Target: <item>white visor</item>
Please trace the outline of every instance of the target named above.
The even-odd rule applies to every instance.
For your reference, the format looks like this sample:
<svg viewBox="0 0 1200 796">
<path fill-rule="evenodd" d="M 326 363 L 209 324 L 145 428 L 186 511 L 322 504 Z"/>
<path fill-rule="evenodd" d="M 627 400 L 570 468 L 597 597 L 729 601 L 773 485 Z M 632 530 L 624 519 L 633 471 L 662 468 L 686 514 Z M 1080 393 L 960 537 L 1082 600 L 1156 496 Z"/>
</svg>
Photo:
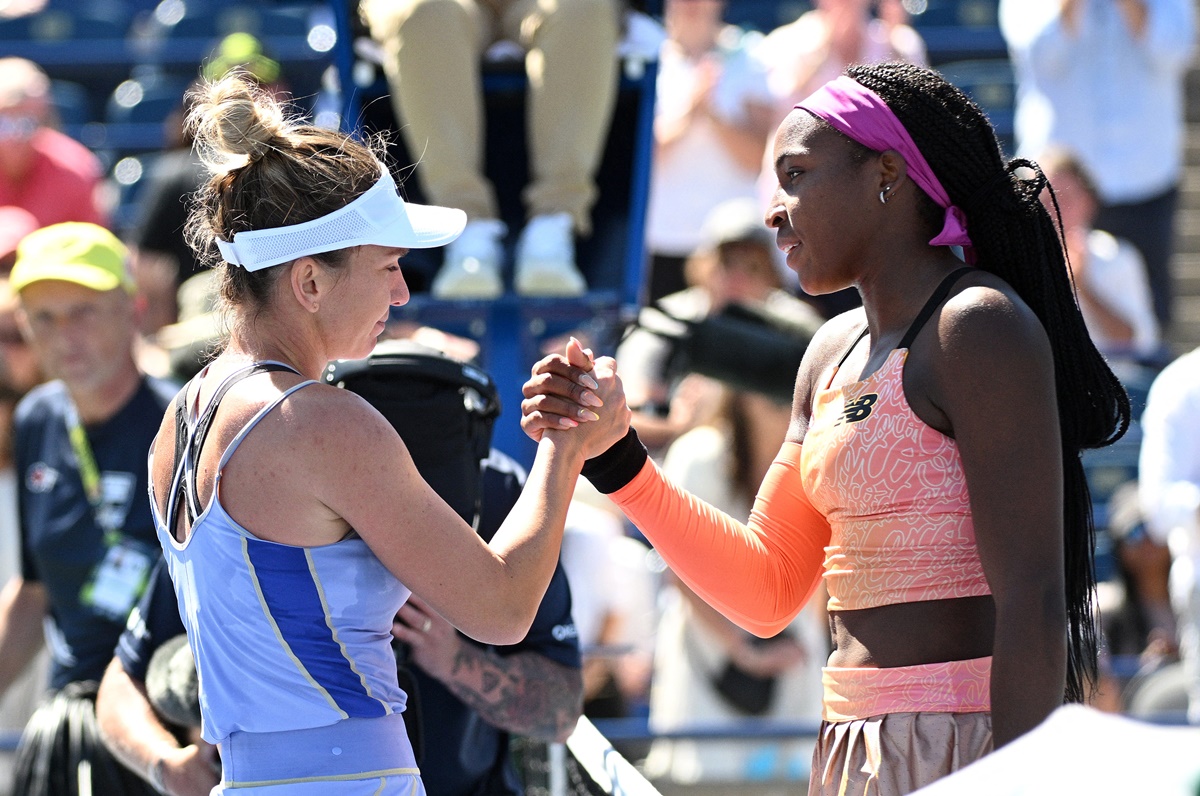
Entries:
<svg viewBox="0 0 1200 796">
<path fill-rule="evenodd" d="M 445 245 L 459 236 L 467 221 L 466 213 L 459 209 L 406 203 L 398 194 L 391 173 L 384 167 L 381 178 L 367 191 L 340 209 L 307 222 L 275 228 L 237 232 L 231 242 L 215 240 L 225 262 L 254 271 L 295 260 L 300 257 L 362 245 L 375 245 L 406 248 L 431 248 Z"/>
</svg>

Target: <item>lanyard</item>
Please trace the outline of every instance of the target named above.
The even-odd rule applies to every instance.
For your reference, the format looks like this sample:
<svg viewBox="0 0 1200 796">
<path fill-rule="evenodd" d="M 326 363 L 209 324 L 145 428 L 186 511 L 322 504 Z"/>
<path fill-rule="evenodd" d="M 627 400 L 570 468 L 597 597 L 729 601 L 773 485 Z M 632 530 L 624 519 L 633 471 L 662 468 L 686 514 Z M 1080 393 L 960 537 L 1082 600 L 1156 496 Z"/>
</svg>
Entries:
<svg viewBox="0 0 1200 796">
<path fill-rule="evenodd" d="M 121 542 L 121 532 L 103 520 L 101 483 L 100 472 L 85 431 L 80 421 L 78 413 L 73 401 L 69 397 L 67 402 L 66 423 L 70 443 L 77 460 L 79 472 L 96 524 L 104 533 L 105 546 L 114 547 Z"/>
</svg>

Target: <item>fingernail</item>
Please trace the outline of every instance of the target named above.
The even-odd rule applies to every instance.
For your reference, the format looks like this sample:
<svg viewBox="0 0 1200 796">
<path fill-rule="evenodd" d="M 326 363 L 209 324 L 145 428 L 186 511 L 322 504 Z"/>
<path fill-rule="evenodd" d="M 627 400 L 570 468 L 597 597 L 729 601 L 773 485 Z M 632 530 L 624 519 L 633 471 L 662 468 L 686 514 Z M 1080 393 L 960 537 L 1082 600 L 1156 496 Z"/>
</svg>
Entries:
<svg viewBox="0 0 1200 796">
<path fill-rule="evenodd" d="M 577 412 L 577 414 L 581 419 L 592 421 L 599 420 L 599 415 L 587 409 L 580 408 Z"/>
<path fill-rule="evenodd" d="M 598 384 L 593 378 L 586 374 L 584 374 L 579 377 L 579 384 L 592 390 L 598 389 Z M 594 404 L 598 406 L 602 404 Z"/>
<path fill-rule="evenodd" d="M 602 400 L 598 396 L 591 392 L 586 391 L 581 394 L 581 402 L 586 405 L 596 407 L 601 407 L 604 405 Z"/>
<path fill-rule="evenodd" d="M 559 424 L 566 428 L 574 428 L 578 426 L 577 422 L 569 418 L 565 417 L 559 417 Z"/>
</svg>

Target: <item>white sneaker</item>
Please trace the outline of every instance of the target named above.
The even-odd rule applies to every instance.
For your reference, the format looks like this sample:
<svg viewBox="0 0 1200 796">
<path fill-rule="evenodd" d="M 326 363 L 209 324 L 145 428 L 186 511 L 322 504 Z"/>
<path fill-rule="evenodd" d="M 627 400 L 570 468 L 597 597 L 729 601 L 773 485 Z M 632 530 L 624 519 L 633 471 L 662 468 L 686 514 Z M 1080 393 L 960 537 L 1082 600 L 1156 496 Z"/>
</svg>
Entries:
<svg viewBox="0 0 1200 796">
<path fill-rule="evenodd" d="M 527 224 L 517 244 L 514 288 L 517 293 L 528 296 L 559 297 L 579 296 L 587 291 L 586 282 L 575 264 L 572 217 L 566 213 L 538 215 Z"/>
<path fill-rule="evenodd" d="M 455 299 L 497 299 L 503 292 L 501 269 L 503 257 L 502 239 L 507 229 L 503 222 L 492 218 L 469 221 L 460 236 L 445 247 L 443 264 L 431 286 L 431 292 L 436 298 Z"/>
</svg>

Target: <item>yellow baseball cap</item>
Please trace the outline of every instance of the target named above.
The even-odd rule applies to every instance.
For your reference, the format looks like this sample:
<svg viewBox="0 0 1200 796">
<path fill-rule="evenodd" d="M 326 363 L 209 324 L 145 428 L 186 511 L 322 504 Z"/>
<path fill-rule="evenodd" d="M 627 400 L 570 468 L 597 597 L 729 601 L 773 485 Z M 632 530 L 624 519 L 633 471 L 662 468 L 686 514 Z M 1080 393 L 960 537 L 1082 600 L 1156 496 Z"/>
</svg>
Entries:
<svg viewBox="0 0 1200 796">
<path fill-rule="evenodd" d="M 26 235 L 17 247 L 17 258 L 10 275 L 10 285 L 17 293 L 33 282 L 52 280 L 70 282 L 96 291 L 105 292 L 122 286 L 130 293 L 135 292 L 135 286 L 126 266 L 128 251 L 122 242 L 110 231 L 95 224 L 80 222 L 66 222 L 48 226 Z"/>
</svg>

